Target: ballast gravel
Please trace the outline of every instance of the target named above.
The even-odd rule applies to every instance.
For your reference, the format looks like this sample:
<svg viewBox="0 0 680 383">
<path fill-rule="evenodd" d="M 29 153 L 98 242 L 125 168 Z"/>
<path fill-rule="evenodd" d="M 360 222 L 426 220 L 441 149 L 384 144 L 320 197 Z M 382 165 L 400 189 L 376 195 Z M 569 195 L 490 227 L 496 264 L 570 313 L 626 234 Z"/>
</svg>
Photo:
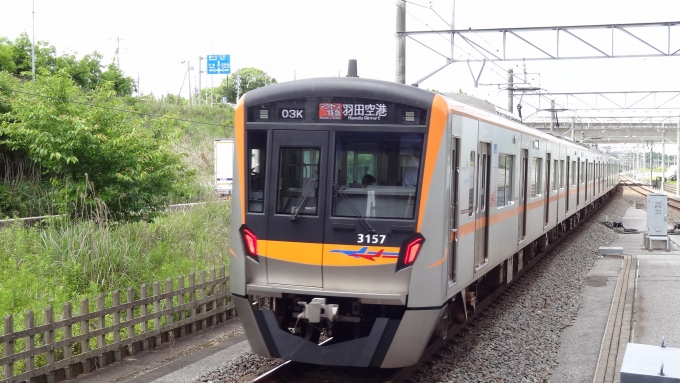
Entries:
<svg viewBox="0 0 680 383">
<path fill-rule="evenodd" d="M 572 323 L 582 305 L 582 292 L 586 275 L 594 264 L 600 246 L 606 246 L 618 238 L 617 232 L 603 223 L 606 216 L 609 221 L 620 220 L 628 207 L 634 206 L 634 201 L 643 202 L 645 198 L 625 187 L 620 187 L 618 193 L 586 223 L 582 223 L 571 236 L 564 241 L 540 262 L 517 281 L 476 319 L 442 349 L 410 378 L 410 382 L 549 382 L 558 364 L 558 351 L 561 331 Z M 258 375 L 280 364 L 281 360 L 262 357 L 249 352 L 217 369 L 194 380 L 195 383 L 249 382 Z M 307 379 L 301 376 L 298 382 L 319 382 L 317 377 Z"/>
</svg>

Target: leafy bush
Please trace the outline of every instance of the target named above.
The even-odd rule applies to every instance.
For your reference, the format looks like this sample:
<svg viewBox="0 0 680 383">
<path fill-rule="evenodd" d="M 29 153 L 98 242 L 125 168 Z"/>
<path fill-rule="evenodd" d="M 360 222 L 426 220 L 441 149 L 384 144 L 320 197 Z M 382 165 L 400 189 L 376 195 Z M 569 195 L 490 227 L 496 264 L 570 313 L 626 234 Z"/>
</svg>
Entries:
<svg viewBox="0 0 680 383">
<path fill-rule="evenodd" d="M 20 90 L 15 90 L 11 97 L 10 111 L 0 116 L 0 143 L 12 151 L 25 153 L 40 166 L 50 181 L 59 212 L 77 215 L 94 208 L 97 203 L 104 202 L 116 220 L 152 216 L 169 201 L 169 197 L 188 198 L 195 171 L 183 165 L 182 155 L 173 149 L 183 135 L 177 114 L 169 114 L 162 118 L 148 118 L 129 112 L 130 108 L 123 99 L 117 97 L 111 83 L 86 93 L 76 86 L 68 75 L 61 73 L 50 77 L 37 76 L 36 81 L 23 83 Z M 0 73 L 0 84 L 9 82 L 7 74 Z"/>
</svg>

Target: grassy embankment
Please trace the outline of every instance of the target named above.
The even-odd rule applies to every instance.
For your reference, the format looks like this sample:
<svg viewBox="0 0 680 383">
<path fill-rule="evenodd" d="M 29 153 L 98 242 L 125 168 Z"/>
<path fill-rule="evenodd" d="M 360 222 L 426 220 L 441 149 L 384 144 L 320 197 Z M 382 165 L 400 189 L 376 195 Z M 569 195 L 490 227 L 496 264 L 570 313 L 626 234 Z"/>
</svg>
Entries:
<svg viewBox="0 0 680 383">
<path fill-rule="evenodd" d="M 230 202 L 214 202 L 189 210 L 168 213 L 151 222 L 116 223 L 106 220 L 74 222 L 56 219 L 39 228 L 23 228 L 15 225 L 0 230 L 0 317 L 13 313 L 15 326 L 23 324 L 23 312 L 34 309 L 38 318 L 46 306 L 53 306 L 58 317 L 63 302 L 72 301 L 77 308 L 79 299 L 130 287 L 138 288 L 142 284 L 221 266 L 227 264 L 230 227 Z M 198 174 L 193 197 L 189 200 L 174 202 L 213 202 L 213 138 L 232 137 L 232 111 L 223 107 L 205 108 L 178 107 L 152 102 L 144 106 L 145 112 L 154 115 L 161 115 L 169 109 L 181 109 L 183 119 L 208 123 L 189 123 L 184 138 L 176 150 L 187 153 L 186 164 L 196 168 Z M 32 192 L 40 199 L 44 192 L 37 186 Z M 106 210 L 91 212 L 101 217 Z M 40 211 L 47 215 L 51 211 Z"/>
</svg>

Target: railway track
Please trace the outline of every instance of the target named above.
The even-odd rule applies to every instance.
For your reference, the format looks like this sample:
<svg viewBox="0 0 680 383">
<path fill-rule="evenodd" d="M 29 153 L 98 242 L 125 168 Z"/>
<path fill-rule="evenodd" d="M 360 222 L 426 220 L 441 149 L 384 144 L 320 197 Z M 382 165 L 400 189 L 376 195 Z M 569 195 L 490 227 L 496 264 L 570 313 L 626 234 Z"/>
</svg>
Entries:
<svg viewBox="0 0 680 383">
<path fill-rule="evenodd" d="M 453 338 L 463 336 L 466 328 L 470 326 L 475 326 L 478 321 L 486 315 L 489 306 L 493 306 L 499 297 L 504 295 L 524 281 L 525 274 L 529 271 L 556 247 L 566 239 L 583 224 L 589 221 L 601 207 L 606 206 L 606 201 L 591 211 L 588 216 L 577 225 L 563 235 L 552 242 L 543 251 L 539 253 L 519 272 L 513 278 L 511 282 L 500 287 L 477 303 L 477 308 L 473 314 L 468 316 L 468 320 L 462 324 L 455 324 L 448 328 L 446 337 L 434 340 L 426 349 L 418 363 L 404 368 L 391 370 L 371 369 L 356 369 L 356 380 L 337 380 L 342 381 L 381 383 L 398 383 L 406 381 L 423 366 L 431 362 L 438 352 Z M 315 366 L 289 361 L 259 376 L 251 382 L 264 383 L 272 383 L 295 382 L 303 379 L 300 377 L 309 374 L 324 374 L 330 378 L 324 381 L 331 383 L 336 381 L 331 378 L 336 370 L 340 372 L 340 368 L 336 369 L 325 366 Z M 347 374 L 347 368 L 343 368 L 342 373 Z M 318 372 L 325 369 L 324 373 Z"/>
<path fill-rule="evenodd" d="M 623 177 L 620 183 L 623 186 L 627 187 L 636 192 L 640 194 L 645 196 L 651 193 L 659 193 L 659 192 L 648 188 L 627 178 Z M 676 211 L 680 212 L 680 199 L 677 197 L 672 195 L 668 195 L 668 206 Z"/>
</svg>

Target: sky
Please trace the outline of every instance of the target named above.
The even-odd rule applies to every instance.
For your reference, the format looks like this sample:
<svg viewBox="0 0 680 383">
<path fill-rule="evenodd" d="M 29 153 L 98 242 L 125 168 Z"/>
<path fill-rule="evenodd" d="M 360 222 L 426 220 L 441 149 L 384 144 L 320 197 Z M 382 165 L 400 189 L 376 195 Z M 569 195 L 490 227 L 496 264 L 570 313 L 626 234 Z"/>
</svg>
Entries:
<svg viewBox="0 0 680 383">
<path fill-rule="evenodd" d="M 358 59 L 358 76 L 391 81 L 395 80 L 396 24 L 396 0 L 225 0 L 221 1 L 195 0 L 189 2 L 150 0 L 58 0 L 0 0 L 0 35 L 13 40 L 23 32 L 33 35 L 33 4 L 35 8 L 35 39 L 45 41 L 56 47 L 58 54 L 75 51 L 78 58 L 95 50 L 103 54 L 105 64 L 114 61 L 118 43 L 120 66 L 125 74 L 139 80 L 141 94 L 160 96 L 170 93 L 188 96 L 189 89 L 198 87 L 199 56 L 214 54 L 231 54 L 232 70 L 247 67 L 255 67 L 263 70 L 281 82 L 304 78 L 347 75 L 347 60 Z M 407 1 L 406 31 L 448 29 L 455 9 L 455 25 L 457 29 L 533 27 L 616 23 L 641 23 L 680 20 L 680 0 L 454 0 L 427 0 Z M 549 91 L 561 92 L 644 90 L 680 90 L 679 57 L 653 59 L 649 58 L 526 62 L 528 83 Z M 465 63 L 453 64 L 421 83 L 420 87 L 447 92 L 460 90 L 502 106 L 507 105 L 507 96 L 499 84 L 507 80 L 506 70 L 512 67 L 517 74 L 525 69 L 521 62 L 504 62 L 496 65 L 487 63 L 480 77 L 480 87 L 475 87 L 470 70 Z M 407 38 L 406 55 L 406 83 L 412 83 L 444 64 L 443 57 Z M 423 43 L 445 53 L 451 50 L 443 37 L 434 35 L 420 39 Z M 225 75 L 200 75 L 201 87 L 219 84 Z M 464 50 L 457 50 L 455 57 L 460 60 L 472 57 Z M 477 74 L 482 64 L 473 57 L 470 67 Z M 194 69 L 187 79 L 187 60 Z M 203 61 L 200 70 L 205 71 L 207 63 Z M 680 49 L 680 35 L 675 41 Z"/>
</svg>

